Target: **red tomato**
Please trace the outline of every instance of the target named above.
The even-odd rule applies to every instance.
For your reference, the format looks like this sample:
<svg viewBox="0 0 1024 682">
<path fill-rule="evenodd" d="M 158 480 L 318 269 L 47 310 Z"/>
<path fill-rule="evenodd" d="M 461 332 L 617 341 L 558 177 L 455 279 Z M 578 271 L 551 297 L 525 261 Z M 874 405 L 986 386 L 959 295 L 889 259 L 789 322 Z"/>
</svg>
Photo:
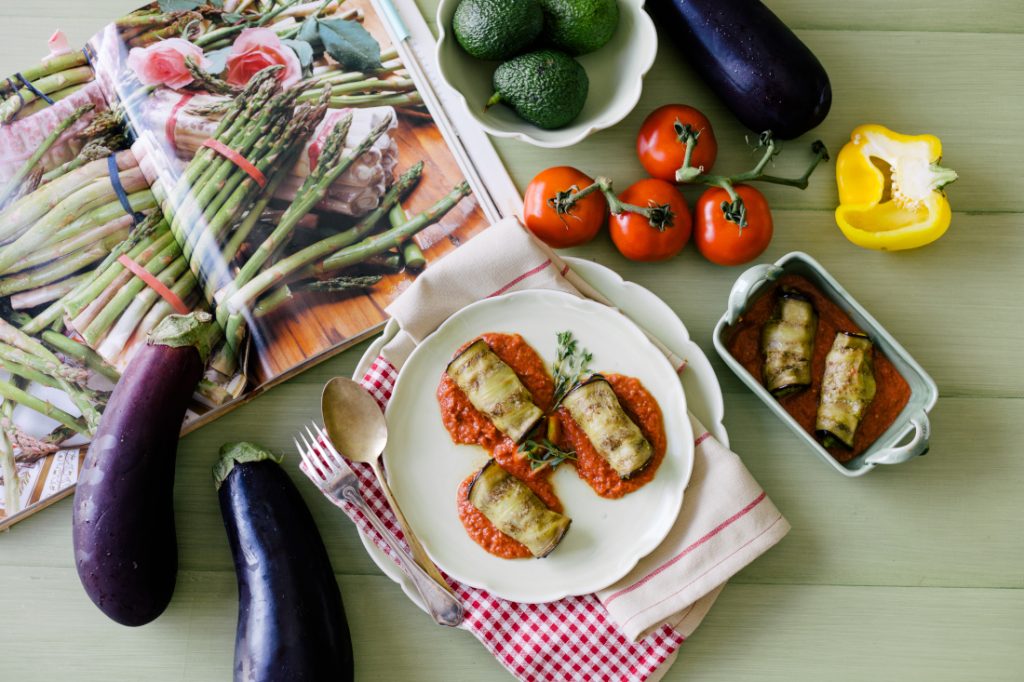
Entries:
<svg viewBox="0 0 1024 682">
<path fill-rule="evenodd" d="M 735 222 L 727 220 L 722 208 L 722 202 L 731 203 L 729 195 L 724 188 L 714 187 L 704 192 L 698 201 L 695 210 L 696 227 L 695 242 L 698 249 L 709 261 L 721 265 L 737 265 L 747 263 L 762 254 L 768 246 L 773 236 L 773 221 L 766 199 L 757 189 L 748 185 L 736 185 L 734 189 L 742 200 L 745 210 L 746 226 L 742 227 Z"/>
<path fill-rule="evenodd" d="M 637 138 L 637 153 L 640 161 L 650 176 L 675 183 L 675 173 L 683 164 L 687 145 L 680 141 L 675 122 L 689 126 L 700 135 L 691 155 L 690 166 L 696 168 L 703 167 L 703 172 L 710 172 L 716 160 L 718 147 L 714 132 L 708 119 L 698 110 L 687 105 L 669 104 L 654 110 L 646 119 L 642 125 Z"/>
<path fill-rule="evenodd" d="M 662 212 L 663 228 L 656 227 L 645 215 L 629 212 L 612 215 L 610 223 L 611 236 L 618 250 L 628 259 L 640 261 L 658 261 L 670 258 L 679 253 L 689 240 L 692 229 L 692 221 L 689 208 L 683 196 L 674 184 L 658 179 L 644 179 L 632 185 L 619 196 L 620 201 L 644 208 L 657 208 Z"/>
<path fill-rule="evenodd" d="M 594 180 L 577 169 L 566 166 L 548 168 L 541 172 L 531 181 L 524 195 L 524 218 L 526 226 L 535 235 L 551 247 L 564 248 L 581 245 L 593 239 L 602 227 L 608 214 L 607 202 L 601 191 L 596 191 L 577 201 L 565 212 L 556 211 L 555 200 L 560 196 L 579 191 L 593 184 Z"/>
</svg>

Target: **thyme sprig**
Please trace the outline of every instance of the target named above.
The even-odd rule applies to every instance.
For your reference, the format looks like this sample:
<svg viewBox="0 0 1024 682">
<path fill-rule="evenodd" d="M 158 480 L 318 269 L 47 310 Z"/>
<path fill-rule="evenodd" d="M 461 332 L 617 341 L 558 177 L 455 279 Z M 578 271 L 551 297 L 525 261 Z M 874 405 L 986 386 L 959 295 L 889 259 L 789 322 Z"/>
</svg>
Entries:
<svg viewBox="0 0 1024 682">
<path fill-rule="evenodd" d="M 547 464 L 553 470 L 560 464 L 567 460 L 577 461 L 576 451 L 564 451 L 547 438 L 543 438 L 538 441 L 530 439 L 525 440 L 519 447 L 519 452 L 523 453 L 530 461 L 531 470 L 537 470 Z"/>
<path fill-rule="evenodd" d="M 594 357 L 588 350 L 581 348 L 571 331 L 565 331 L 557 334 L 558 345 L 556 359 L 553 365 L 553 377 L 555 385 L 554 398 L 554 404 L 557 405 L 572 386 L 576 384 L 583 375 L 589 372 L 589 364 Z"/>
</svg>

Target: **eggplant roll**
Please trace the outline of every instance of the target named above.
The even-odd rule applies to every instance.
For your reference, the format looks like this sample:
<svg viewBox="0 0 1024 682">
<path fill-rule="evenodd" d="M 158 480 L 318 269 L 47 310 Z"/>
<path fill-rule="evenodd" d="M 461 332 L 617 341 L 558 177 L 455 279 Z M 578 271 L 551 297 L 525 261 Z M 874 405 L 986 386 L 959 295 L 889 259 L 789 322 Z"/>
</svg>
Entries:
<svg viewBox="0 0 1024 682">
<path fill-rule="evenodd" d="M 873 364 L 873 344 L 867 336 L 859 333 L 838 332 L 826 359 L 816 423 L 816 432 L 828 445 L 839 443 L 850 449 L 853 445 L 855 433 L 876 392 Z"/>
<path fill-rule="evenodd" d="M 803 390 L 811 385 L 811 368 L 817 324 L 817 314 L 811 302 L 802 293 L 792 290 L 784 290 L 779 299 L 773 318 L 767 321 L 762 328 L 761 347 L 764 361 L 762 374 L 766 388 L 777 398 Z"/>
<path fill-rule="evenodd" d="M 478 339 L 467 347 L 449 363 L 446 372 L 467 396 L 474 407 L 490 420 L 497 429 L 516 442 L 522 440 L 543 416 L 543 412 L 533 401 L 532 396 L 511 367 L 500 359 L 483 339 Z"/>
<path fill-rule="evenodd" d="M 640 429 L 630 418 L 622 407 L 609 382 L 602 375 L 596 374 L 572 387 L 562 400 L 562 405 L 587 436 L 595 449 L 622 479 L 628 479 L 645 468 L 653 456 L 653 448 Z"/>
<path fill-rule="evenodd" d="M 492 459 L 476 474 L 469 488 L 468 495 L 470 503 L 482 513 L 498 530 L 524 545 L 537 558 L 544 558 L 560 543 L 571 523 L 571 518 L 550 510 L 540 498 L 523 482 L 503 469 Z"/>
</svg>

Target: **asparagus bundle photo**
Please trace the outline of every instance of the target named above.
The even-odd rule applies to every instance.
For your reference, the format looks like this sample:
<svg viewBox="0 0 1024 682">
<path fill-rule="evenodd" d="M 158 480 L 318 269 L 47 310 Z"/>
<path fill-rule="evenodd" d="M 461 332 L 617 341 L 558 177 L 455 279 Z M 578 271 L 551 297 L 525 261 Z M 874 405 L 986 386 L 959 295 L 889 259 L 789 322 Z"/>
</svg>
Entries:
<svg viewBox="0 0 1024 682">
<path fill-rule="evenodd" d="M 282 182 L 274 196 L 280 200 L 293 201 L 302 183 L 318 160 L 326 136 L 336 124 L 347 117 L 351 117 L 351 130 L 346 142 L 348 150 L 387 117 L 392 124 L 358 161 L 330 187 L 320 206 L 325 210 L 346 215 L 363 215 L 377 206 L 392 176 L 398 160 L 398 145 L 390 133 L 398 124 L 394 109 L 387 107 L 330 110 L 306 143 L 290 173 Z M 155 176 L 166 172 L 167 166 L 189 161 L 217 128 L 223 115 L 210 116 L 193 112 L 211 102 L 230 102 L 230 98 L 196 95 L 174 118 L 174 128 L 170 137 L 157 122 L 169 120 L 171 112 L 181 100 L 181 94 L 165 91 L 156 93 L 146 101 L 141 114 L 150 129 L 162 131 L 144 136 L 133 149 L 145 168 Z M 167 138 L 174 137 L 173 155 L 166 154 Z M 147 157 L 153 155 L 157 160 L 152 164 L 147 164 Z M 305 97 L 305 90 L 298 101 L 316 101 Z"/>
<path fill-rule="evenodd" d="M 181 3 L 160 3 L 153 3 L 122 17 L 114 22 L 120 40 L 132 47 L 144 47 L 165 39 L 179 37 L 193 40 L 201 46 L 212 50 L 224 47 L 245 28 L 270 26 L 284 38 L 297 36 L 300 21 L 307 17 L 331 13 L 345 19 L 362 20 L 362 12 L 357 10 L 338 10 L 345 0 L 320 0 L 313 2 L 298 0 L 289 0 L 272 3 L 186 3 L 194 6 L 180 10 Z"/>
<path fill-rule="evenodd" d="M 33 67 L 9 76 L 0 83 L 0 125 L 9 124 L 13 121 L 26 119 L 34 114 L 80 93 L 95 78 L 87 50 L 72 50 L 62 31 L 56 31 L 49 40 L 50 54 Z M 81 101 L 73 106 L 81 106 Z"/>
<path fill-rule="evenodd" d="M 192 429 L 298 368 L 348 346 L 384 321 L 386 305 L 421 272 L 488 224 L 446 139 L 426 109 L 416 84 L 369 0 L 242 0 L 212 3 L 160 0 L 117 20 L 92 39 L 84 52 L 67 50 L 20 74 L 54 102 L 21 104 L 14 82 L 0 84 L 0 105 L 19 109 L 0 130 L 0 162 L 0 489 L 0 529 L 75 482 L 80 461 L 77 452 L 95 437 L 114 388 L 161 324 L 176 316 L 209 316 L 211 345 L 203 375 L 190 401 L 184 430 Z M 50 92 L 66 77 L 71 91 L 51 99 Z"/>
<path fill-rule="evenodd" d="M 244 321 L 261 296 L 278 284 L 335 274 L 395 248 L 442 217 L 470 191 L 463 182 L 427 212 L 379 235 L 372 235 L 385 222 L 390 211 L 421 178 L 423 163 L 414 164 L 393 183 L 372 209 L 355 224 L 293 251 L 289 249 L 297 227 L 328 195 L 332 188 L 370 154 L 395 121 L 389 112 L 359 139 L 353 136 L 354 113 L 348 113 L 330 127 L 314 165 L 308 162 L 308 147 L 324 120 L 328 95 L 323 92 L 316 103 L 299 103 L 301 89 L 280 91 L 273 68 L 260 73 L 235 100 L 214 131 L 212 144 L 205 142 L 171 188 L 157 182 L 153 190 L 162 197 L 163 211 L 207 300 L 215 302 L 217 320 L 225 329 L 228 359 L 214 363 L 220 369 L 235 370 L 230 357 L 240 349 L 245 327 Z M 302 163 L 308 173 L 272 230 L 257 241 L 250 239 L 270 202 Z M 243 165 L 219 152 L 218 147 L 245 157 Z"/>
</svg>

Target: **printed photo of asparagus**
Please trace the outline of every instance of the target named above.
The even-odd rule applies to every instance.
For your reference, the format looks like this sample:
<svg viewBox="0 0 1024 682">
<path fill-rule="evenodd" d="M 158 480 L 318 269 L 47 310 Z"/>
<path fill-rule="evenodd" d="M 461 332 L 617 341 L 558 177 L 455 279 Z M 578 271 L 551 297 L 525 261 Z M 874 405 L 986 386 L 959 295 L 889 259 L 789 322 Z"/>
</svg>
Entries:
<svg viewBox="0 0 1024 682">
<path fill-rule="evenodd" d="M 82 456 L 119 376 L 156 327 L 168 316 L 207 313 L 217 322 L 216 343 L 184 429 L 195 429 L 257 393 L 380 329 L 389 304 L 420 272 L 488 226 L 486 218 L 430 109 L 370 0 L 160 0 L 112 22 L 81 49 L 72 48 L 59 30 L 50 41 L 51 55 L 0 84 L 0 530 L 72 491 Z"/>
</svg>

